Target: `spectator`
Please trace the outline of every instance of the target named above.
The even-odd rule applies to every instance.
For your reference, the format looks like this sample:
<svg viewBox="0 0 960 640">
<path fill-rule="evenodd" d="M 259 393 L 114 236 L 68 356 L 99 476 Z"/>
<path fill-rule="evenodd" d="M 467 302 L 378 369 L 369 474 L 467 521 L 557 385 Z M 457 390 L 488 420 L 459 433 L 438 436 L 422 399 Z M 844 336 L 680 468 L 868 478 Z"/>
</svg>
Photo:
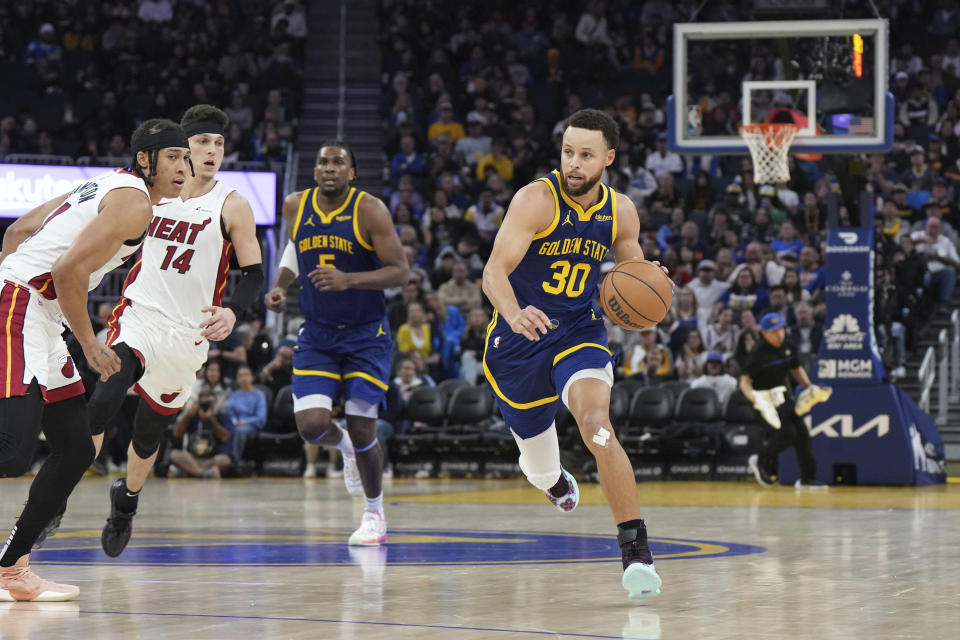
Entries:
<svg viewBox="0 0 960 640">
<path fill-rule="evenodd" d="M 208 359 L 218 359 L 221 365 L 223 378 L 229 381 L 235 378 L 238 365 L 246 364 L 246 352 L 241 339 L 237 333 L 236 328 L 224 341 L 211 343 L 211 347 L 208 353 Z"/>
<path fill-rule="evenodd" d="M 756 315 L 770 303 L 767 291 L 760 285 L 752 269 L 744 268 L 739 271 L 731 288 L 722 294 L 719 301 L 736 312 L 746 309 L 750 310 Z"/>
<path fill-rule="evenodd" d="M 647 376 L 648 380 L 659 380 L 667 378 L 673 372 L 672 359 L 668 348 L 659 342 L 659 335 L 656 327 L 640 330 L 640 343 L 635 345 L 624 360 L 623 371 L 627 377 L 636 375 Z M 647 355 L 652 351 L 658 352 L 659 356 L 651 360 Z M 650 366 L 656 366 L 651 371 Z"/>
<path fill-rule="evenodd" d="M 269 361 L 259 373 L 258 378 L 261 383 L 271 388 L 275 395 L 284 387 L 292 384 L 293 356 L 293 350 L 290 344 L 281 344 L 276 350 L 274 357 Z"/>
<path fill-rule="evenodd" d="M 428 133 L 428 137 L 431 141 L 443 134 L 449 135 L 450 139 L 455 142 L 465 137 L 464 127 L 461 123 L 454 120 L 453 105 L 448 101 L 444 101 L 437 105 L 437 109 L 440 117 L 438 121 L 434 122 L 429 126 Z"/>
<path fill-rule="evenodd" d="M 408 401 L 410 396 L 415 389 L 424 386 L 429 386 L 426 381 L 417 375 L 417 371 L 413 361 L 408 358 L 401 360 L 398 366 L 398 375 L 393 379 L 393 384 L 397 389 L 404 404 Z"/>
<path fill-rule="evenodd" d="M 797 320 L 794 307 L 790 302 L 785 289 L 782 285 L 775 285 L 769 288 L 769 305 L 763 311 L 758 314 L 761 317 L 771 312 L 778 313 L 786 321 L 788 328 L 793 326 Z"/>
<path fill-rule="evenodd" d="M 171 451 L 170 462 L 188 476 L 219 479 L 232 465 L 230 454 L 232 449 L 229 422 L 223 414 L 215 409 L 217 399 L 211 391 L 202 391 L 199 397 L 197 404 L 185 410 L 180 416 L 173 429 L 173 439 L 180 442 L 186 434 L 187 444 L 185 449 L 178 448 Z"/>
<path fill-rule="evenodd" d="M 903 183 L 899 183 L 894 187 L 893 194 L 893 200 L 896 207 L 898 216 L 903 219 L 912 222 L 919 220 L 920 212 L 908 203 L 908 189 Z"/>
<path fill-rule="evenodd" d="M 397 335 L 397 349 L 405 352 L 418 351 L 428 362 L 439 361 L 439 356 L 433 352 L 433 345 L 430 328 L 422 304 L 415 302 L 407 306 L 407 321 L 399 327 Z"/>
<path fill-rule="evenodd" d="M 807 366 L 817 357 L 823 333 L 822 324 L 814 318 L 812 306 L 805 302 L 800 302 L 795 307 L 796 323 L 788 328 L 787 336 L 794 345 L 801 360 L 801 363 Z"/>
<path fill-rule="evenodd" d="M 250 366 L 243 365 L 238 368 L 236 381 L 239 387 L 230 394 L 225 406 L 225 414 L 229 419 L 232 426 L 231 455 L 234 462 L 238 464 L 244 460 L 244 452 L 249 438 L 259 432 L 266 423 L 267 415 L 266 400 L 262 391 L 254 387 L 254 376 Z"/>
<path fill-rule="evenodd" d="M 452 305 L 457 307 L 464 316 L 468 316 L 472 310 L 481 306 L 482 302 L 480 290 L 476 283 L 468 279 L 469 271 L 466 262 L 459 261 L 454 264 L 452 272 L 452 278 L 440 286 L 437 292 L 439 300 L 445 305 Z"/>
<path fill-rule="evenodd" d="M 43 23 L 39 30 L 39 38 L 30 41 L 25 52 L 25 62 L 32 63 L 40 60 L 59 61 L 62 56 L 62 51 L 60 45 L 55 42 L 55 31 L 53 25 L 49 23 Z"/>
<path fill-rule="evenodd" d="M 821 298 L 826 284 L 825 269 L 819 265 L 819 253 L 813 247 L 807 246 L 801 250 L 800 257 L 800 269 L 799 273 L 801 286 L 811 294 L 811 298 L 815 300 Z"/>
<path fill-rule="evenodd" d="M 493 191 L 485 186 L 481 191 L 477 203 L 467 209 L 464 215 L 464 220 L 475 225 L 481 240 L 488 244 L 492 244 L 493 240 L 503 221 L 505 208 L 493 201 Z"/>
<path fill-rule="evenodd" d="M 414 139 L 412 135 L 403 135 L 400 140 L 400 151 L 394 155 L 391 161 L 391 176 L 394 181 L 399 180 L 400 177 L 408 174 L 417 177 L 422 177 L 426 175 L 427 166 L 425 154 L 417 152 Z"/>
<path fill-rule="evenodd" d="M 924 148 L 919 145 L 915 145 L 911 151 L 910 156 L 910 166 L 903 176 L 903 181 L 911 191 L 931 191 L 936 174 L 934 169 L 927 165 L 925 155 Z"/>
<path fill-rule="evenodd" d="M 732 355 L 736 347 L 740 332 L 740 329 L 733 324 L 734 316 L 733 310 L 729 308 L 724 308 L 717 313 L 715 324 L 708 325 L 703 334 L 703 342 L 706 349 L 712 351 L 720 351 L 726 355 Z"/>
<path fill-rule="evenodd" d="M 796 307 L 798 303 L 810 300 L 810 292 L 805 289 L 801 286 L 799 274 L 795 267 L 790 267 L 785 271 L 783 279 L 781 283 L 787 296 L 788 302 Z"/>
<path fill-rule="evenodd" d="M 938 311 L 944 313 L 948 312 L 957 276 L 957 268 L 960 264 L 960 259 L 955 246 L 947 237 L 942 234 L 942 223 L 939 218 L 933 217 L 926 221 L 925 229 L 911 234 L 912 239 L 917 242 L 917 252 L 925 257 L 927 262 L 927 272 L 924 278 L 924 285 L 931 290 L 938 303 Z"/>
<path fill-rule="evenodd" d="M 675 369 L 678 378 L 682 380 L 696 377 L 701 374 L 702 368 L 707 355 L 700 332 L 696 328 L 686 333 L 686 338 L 677 355 Z"/>
<path fill-rule="evenodd" d="M 705 329 L 708 325 L 716 304 L 722 295 L 729 287 L 728 283 L 715 279 L 716 263 L 711 260 L 701 260 L 697 267 L 697 277 L 687 285 L 696 298 L 698 310 L 698 327 Z"/>
<path fill-rule="evenodd" d="M 657 149 L 649 154 L 646 159 L 645 164 L 646 170 L 652 173 L 658 178 L 662 175 L 669 173 L 678 176 L 683 172 L 683 162 L 679 154 L 668 150 L 667 145 L 666 133 L 661 133 L 657 138 Z"/>
<path fill-rule="evenodd" d="M 496 138 L 492 140 L 490 152 L 482 157 L 477 164 L 476 175 L 478 179 L 485 180 L 488 171 L 493 171 L 506 181 L 512 181 L 514 176 L 514 169 L 512 161 L 505 153 L 505 141 L 501 138 Z"/>
<path fill-rule="evenodd" d="M 732 394 L 736 389 L 738 384 L 736 378 L 726 373 L 724 365 L 724 354 L 718 351 L 710 351 L 706 355 L 703 373 L 690 382 L 690 388 L 710 388 L 715 391 L 721 407 L 724 407 Z"/>
<path fill-rule="evenodd" d="M 776 239 L 770 244 L 778 256 L 784 252 L 791 251 L 799 255 L 805 245 L 804 241 L 798 237 L 796 229 L 791 220 L 785 220 L 780 226 L 779 232 Z"/>
<path fill-rule="evenodd" d="M 209 392 L 214 395 L 215 401 L 213 409 L 215 413 L 222 412 L 230 393 L 230 387 L 222 380 L 220 360 L 209 359 L 203 368 L 200 376 L 194 384 L 191 390 L 191 397 L 186 406 L 188 409 L 195 406 L 200 396 L 205 392 Z"/>
<path fill-rule="evenodd" d="M 484 134 L 484 120 L 482 116 L 476 113 L 470 113 L 467 118 L 467 134 L 456 141 L 455 150 L 465 165 L 472 168 L 476 166 L 482 158 L 490 152 L 491 146 L 491 138 Z"/>
<path fill-rule="evenodd" d="M 485 310 L 481 308 L 475 308 L 470 313 L 467 319 L 466 330 L 461 340 L 460 346 L 461 358 L 461 377 L 473 384 L 483 379 L 482 360 L 484 350 L 486 345 L 487 332 L 489 318 Z"/>
</svg>

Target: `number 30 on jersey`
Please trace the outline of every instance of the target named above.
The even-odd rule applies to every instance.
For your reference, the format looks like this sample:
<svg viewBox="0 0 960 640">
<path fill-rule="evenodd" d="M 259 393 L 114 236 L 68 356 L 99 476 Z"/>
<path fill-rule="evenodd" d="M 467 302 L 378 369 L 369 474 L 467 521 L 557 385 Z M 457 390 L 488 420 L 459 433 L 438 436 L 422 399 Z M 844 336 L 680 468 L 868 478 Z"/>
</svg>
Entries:
<svg viewBox="0 0 960 640">
<path fill-rule="evenodd" d="M 564 294 L 569 297 L 577 297 L 584 293 L 585 284 L 591 268 L 591 264 L 583 263 L 572 264 L 567 260 L 559 260 L 552 263 L 550 267 L 553 271 L 551 280 L 542 282 L 542 289 L 547 293 L 554 295 Z"/>
</svg>

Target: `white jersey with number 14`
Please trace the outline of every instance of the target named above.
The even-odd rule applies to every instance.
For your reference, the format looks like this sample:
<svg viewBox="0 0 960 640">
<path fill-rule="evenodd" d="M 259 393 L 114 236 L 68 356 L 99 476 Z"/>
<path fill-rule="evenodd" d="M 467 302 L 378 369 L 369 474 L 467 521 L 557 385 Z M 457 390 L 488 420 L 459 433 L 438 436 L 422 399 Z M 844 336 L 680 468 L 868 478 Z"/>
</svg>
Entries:
<svg viewBox="0 0 960 640">
<path fill-rule="evenodd" d="M 195 328 L 211 315 L 200 311 L 204 307 L 221 305 L 229 269 L 232 245 L 223 233 L 221 223 L 222 208 L 226 199 L 234 190 L 218 181 L 208 193 L 184 201 L 179 198 L 163 200 L 154 207 L 154 215 L 144 241 L 140 260 L 135 264 L 128 275 L 123 292 L 123 297 L 140 307 L 145 307 L 162 314 L 177 324 Z"/>
</svg>

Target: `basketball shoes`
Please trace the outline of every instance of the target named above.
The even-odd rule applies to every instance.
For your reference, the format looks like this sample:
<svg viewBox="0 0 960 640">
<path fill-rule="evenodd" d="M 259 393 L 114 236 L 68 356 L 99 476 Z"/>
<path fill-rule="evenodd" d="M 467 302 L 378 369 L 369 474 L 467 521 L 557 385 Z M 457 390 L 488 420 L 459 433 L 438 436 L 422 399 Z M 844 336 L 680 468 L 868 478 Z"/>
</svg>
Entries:
<svg viewBox="0 0 960 640">
<path fill-rule="evenodd" d="M 31 571 L 29 564 L 29 553 L 21 557 L 12 567 L 0 567 L 0 602 L 26 601 L 43 602 L 59 602 L 72 600 L 79 595 L 79 587 L 55 583 L 41 578 Z"/>
<path fill-rule="evenodd" d="M 621 548 L 624 572 L 622 578 L 622 587 L 628 591 L 630 599 L 641 599 L 655 596 L 660 594 L 662 580 L 655 569 L 653 556 L 648 545 L 645 525 L 641 519 L 637 527 L 619 528 L 618 535 L 618 543 Z"/>
<path fill-rule="evenodd" d="M 568 472 L 561 468 L 561 477 L 565 479 L 569 490 L 559 496 L 555 496 L 551 490 L 544 491 L 549 501 L 556 506 L 556 508 L 562 512 L 570 512 L 574 510 L 578 504 L 579 500 L 579 490 L 578 485 L 574 477 Z"/>
<path fill-rule="evenodd" d="M 351 546 L 377 546 L 387 541 L 387 532 L 386 521 L 383 513 L 378 511 L 365 510 L 362 515 L 360 527 L 350 536 L 348 544 Z"/>
<path fill-rule="evenodd" d="M 800 392 L 795 405 L 795 411 L 798 416 L 802 416 L 809 412 L 814 405 L 819 403 L 824 402 L 830 398 L 833 390 L 829 387 L 823 387 L 815 385 L 811 385 Z"/>
<path fill-rule="evenodd" d="M 101 545 L 105 554 L 110 557 L 118 557 L 126 547 L 132 535 L 132 520 L 136 513 L 136 508 L 130 512 L 118 509 L 118 501 L 121 492 L 126 491 L 125 479 L 121 478 L 113 483 L 109 493 L 111 501 L 111 512 L 102 531 L 101 540 Z"/>
<path fill-rule="evenodd" d="M 766 472 L 759 463 L 759 456 L 756 454 L 752 454 L 748 459 L 748 468 L 754 475 L 758 483 L 764 486 L 773 486 L 776 482 L 776 477 Z"/>
</svg>

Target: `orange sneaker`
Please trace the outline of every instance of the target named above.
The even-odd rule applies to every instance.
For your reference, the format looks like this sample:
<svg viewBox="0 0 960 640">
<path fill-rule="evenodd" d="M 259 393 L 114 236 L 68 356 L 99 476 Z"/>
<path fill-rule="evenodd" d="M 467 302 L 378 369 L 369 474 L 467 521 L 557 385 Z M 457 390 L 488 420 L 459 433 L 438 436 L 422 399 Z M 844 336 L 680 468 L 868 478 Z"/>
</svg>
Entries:
<svg viewBox="0 0 960 640">
<path fill-rule="evenodd" d="M 45 580 L 33 573 L 29 566 L 29 554 L 22 556 L 12 567 L 0 567 L 0 602 L 24 601 L 45 602 L 57 602 L 73 600 L 79 595 L 79 588 L 75 586 L 59 584 Z"/>
</svg>

